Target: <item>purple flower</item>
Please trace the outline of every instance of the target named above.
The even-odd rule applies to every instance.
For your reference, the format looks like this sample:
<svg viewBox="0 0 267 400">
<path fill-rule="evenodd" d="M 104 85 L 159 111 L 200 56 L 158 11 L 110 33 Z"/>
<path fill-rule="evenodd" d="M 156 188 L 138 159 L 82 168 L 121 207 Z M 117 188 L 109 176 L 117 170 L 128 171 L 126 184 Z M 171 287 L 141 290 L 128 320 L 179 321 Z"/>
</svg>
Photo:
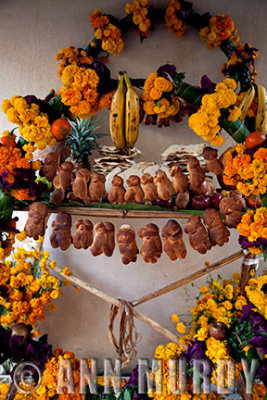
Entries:
<svg viewBox="0 0 267 400">
<path fill-rule="evenodd" d="M 157 71 L 158 75 L 163 77 L 167 79 L 170 77 L 167 75 L 171 75 L 170 76 L 173 80 L 177 72 L 175 65 L 167 64 L 160 66 Z"/>
<path fill-rule="evenodd" d="M 37 105 L 38 101 L 38 100 L 36 96 L 34 95 L 28 95 L 24 97 L 28 104 L 30 105 L 34 103 L 36 103 Z"/>
<path fill-rule="evenodd" d="M 244 250 L 248 249 L 251 247 L 261 247 L 265 252 L 267 249 L 267 239 L 263 238 L 258 238 L 256 241 L 250 242 L 247 237 L 240 235 L 238 240 L 239 242 L 239 243 Z"/>
<path fill-rule="evenodd" d="M 12 185 L 9 182 L 6 178 L 8 174 L 8 171 L 4 171 L 3 173 L 2 171 L 1 177 L 2 183 L 1 181 L 1 186 L 3 190 L 7 190 L 11 188 Z"/>
<path fill-rule="evenodd" d="M 211 81 L 208 77 L 207 75 L 203 75 L 201 79 L 201 86 L 204 92 L 209 94 L 214 92 L 216 85 L 216 84 Z"/>
<path fill-rule="evenodd" d="M 138 384 L 138 365 L 136 365 L 134 369 L 133 369 L 130 377 L 126 384 L 126 386 L 132 385 L 133 386 L 139 385 Z"/>
<path fill-rule="evenodd" d="M 18 188 L 22 188 L 29 189 L 29 194 L 30 196 L 34 196 L 38 198 L 42 196 L 41 195 L 47 191 L 47 186 L 46 184 L 42 182 L 36 183 L 35 180 L 36 180 L 35 171 L 31 169 L 27 169 L 19 168 L 20 169 L 16 169 L 16 176 L 14 184 L 14 187 Z"/>
<path fill-rule="evenodd" d="M 45 100 L 38 99 L 36 96 L 32 95 L 28 95 L 24 97 L 29 105 L 33 104 L 34 103 L 38 105 L 41 112 L 48 114 L 49 122 L 51 125 L 52 123 L 52 122 L 58 118 L 60 118 L 60 113 L 56 110 Z"/>
<path fill-rule="evenodd" d="M 99 61 L 94 61 L 94 63 L 89 67 L 92 68 L 93 68 L 99 77 L 98 91 L 100 94 L 101 95 L 107 93 L 111 91 L 110 80 L 110 71 L 107 66 L 103 63 Z"/>
<path fill-rule="evenodd" d="M 0 296 L 4 298 L 5 299 L 9 298 L 8 297 L 8 287 L 4 285 L 0 285 Z"/>
<path fill-rule="evenodd" d="M 186 350 L 183 354 L 188 361 L 190 362 L 190 366 L 193 366 L 193 360 L 196 359 L 200 359 L 207 358 L 205 353 L 206 351 L 206 346 L 204 341 L 199 341 L 196 339 L 194 339 L 188 346 Z"/>
<path fill-rule="evenodd" d="M 257 370 L 256 374 L 256 378 L 260 379 L 264 384 L 267 388 L 267 359 L 263 359 L 265 360 L 261 361 L 259 368 Z"/>
<path fill-rule="evenodd" d="M 262 336 L 256 336 L 248 340 L 248 343 L 254 347 L 257 348 L 259 348 L 261 353 L 263 354 L 267 354 L 267 336 Z"/>
</svg>

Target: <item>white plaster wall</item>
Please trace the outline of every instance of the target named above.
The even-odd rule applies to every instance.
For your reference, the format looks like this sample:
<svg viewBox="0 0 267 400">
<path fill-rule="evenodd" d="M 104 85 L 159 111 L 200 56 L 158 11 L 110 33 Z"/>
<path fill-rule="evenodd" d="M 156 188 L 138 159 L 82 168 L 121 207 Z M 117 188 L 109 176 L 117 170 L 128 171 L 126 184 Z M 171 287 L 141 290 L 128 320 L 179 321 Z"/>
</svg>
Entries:
<svg viewBox="0 0 267 400">
<path fill-rule="evenodd" d="M 56 73 L 57 67 L 54 57 L 59 49 L 72 45 L 84 48 L 92 37 L 93 32 L 89 24 L 88 15 L 96 8 L 119 17 L 123 16 L 124 1 L 87 0 L 1 0 L 0 25 L 0 101 L 15 94 L 35 94 L 42 99 L 51 88 L 59 89 L 61 83 Z M 212 262 L 238 250 L 237 233 L 232 233 L 229 244 L 221 248 L 215 248 L 205 256 L 201 256 L 191 250 L 185 236 L 188 254 L 184 261 L 170 262 L 165 254 L 156 265 L 145 264 L 140 256 L 137 263 L 123 266 L 117 249 L 111 259 L 101 256 L 93 259 L 89 251 L 69 249 L 66 253 L 59 250 L 50 252 L 60 266 L 69 266 L 76 275 L 115 297 L 132 300 L 185 276 L 201 268 L 206 260 Z M 196 31 L 189 28 L 185 39 L 181 42 L 161 25 L 141 45 L 138 37 L 128 32 L 124 52 L 118 57 L 111 57 L 109 66 L 115 78 L 120 70 L 127 70 L 131 77 L 145 77 L 159 66 L 167 62 L 175 64 L 179 70 L 186 72 L 186 81 L 198 85 L 202 75 L 206 74 L 215 81 L 221 80 L 220 68 L 226 57 L 219 50 L 207 51 L 201 42 Z M 58 300 L 58 311 L 50 315 L 42 325 L 43 331 L 48 333 L 52 345 L 72 350 L 79 356 L 102 357 L 116 357 L 108 339 L 109 306 L 93 296 L 83 291 L 76 295 L 72 288 L 66 288 L 64 296 Z M 267 55 L 266 27 L 267 5 L 266 0 L 223 0 L 197 0 L 194 7 L 198 12 L 225 13 L 233 17 L 243 42 L 248 41 L 260 50 L 257 66 L 260 84 L 267 85 L 267 72 L 265 66 Z M 186 118 L 183 123 L 160 129 L 141 125 L 137 146 L 142 150 L 144 159 L 160 161 L 160 153 L 172 143 L 198 143 L 202 141 L 188 128 Z M 140 310 L 171 330 L 175 333 L 175 325 L 169 320 L 171 313 L 188 314 L 198 287 L 205 282 L 205 277 L 195 282 L 195 287 L 189 285 L 141 306 Z M 161 343 L 168 343 L 167 339 L 137 321 L 136 326 L 143 338 L 138 345 L 138 357 L 151 357 L 156 346 Z M 239 261 L 220 270 L 222 277 L 229 277 L 233 271 L 239 271 L 240 265 Z M 101 112 L 102 120 L 102 131 L 108 132 L 108 111 Z M 150 221 L 140 219 L 128 221 L 137 230 Z M 0 126 L 2 130 L 11 127 L 1 111 Z M 151 1 L 154 5 L 165 4 L 168 1 Z M 156 220 L 160 228 L 164 225 L 165 220 Z M 47 237 L 44 248 L 51 250 Z M 112 221 L 118 230 L 121 221 Z M 104 143 L 111 144 L 111 139 L 105 138 Z M 97 219 L 93 218 L 91 222 L 96 223 Z M 232 142 L 227 139 L 226 146 Z"/>
</svg>

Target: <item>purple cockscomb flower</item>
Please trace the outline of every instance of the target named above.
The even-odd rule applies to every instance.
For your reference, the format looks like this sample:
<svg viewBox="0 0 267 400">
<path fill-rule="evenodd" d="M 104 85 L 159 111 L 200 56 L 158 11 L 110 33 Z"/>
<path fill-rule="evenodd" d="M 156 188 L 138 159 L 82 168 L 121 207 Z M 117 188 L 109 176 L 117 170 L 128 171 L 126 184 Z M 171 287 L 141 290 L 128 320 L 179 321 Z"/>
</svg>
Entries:
<svg viewBox="0 0 267 400">
<path fill-rule="evenodd" d="M 169 75 L 172 79 L 174 79 L 176 74 L 177 74 L 177 70 L 175 66 L 175 65 L 170 64 L 167 64 L 160 66 L 157 71 L 158 75 L 165 78 L 165 79 L 169 79 Z"/>
<path fill-rule="evenodd" d="M 10 183 L 6 178 L 8 175 L 8 171 L 3 171 L 1 175 L 1 187 L 3 190 L 7 190 L 11 188 L 12 185 Z"/>
<path fill-rule="evenodd" d="M 201 86 L 204 92 L 209 94 L 214 92 L 216 85 L 216 84 L 211 81 L 208 77 L 207 75 L 203 75 L 201 79 Z"/>
<path fill-rule="evenodd" d="M 9 298 L 8 297 L 8 287 L 4 285 L 0 285 L 0 296 L 4 298 L 5 299 Z"/>
</svg>

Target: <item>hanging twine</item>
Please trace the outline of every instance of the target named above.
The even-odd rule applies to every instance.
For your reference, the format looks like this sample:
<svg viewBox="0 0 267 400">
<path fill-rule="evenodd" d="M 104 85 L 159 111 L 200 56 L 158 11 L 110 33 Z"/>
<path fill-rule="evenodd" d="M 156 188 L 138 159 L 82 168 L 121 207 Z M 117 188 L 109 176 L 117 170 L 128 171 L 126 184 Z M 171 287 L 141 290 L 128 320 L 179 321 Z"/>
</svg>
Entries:
<svg viewBox="0 0 267 400">
<path fill-rule="evenodd" d="M 123 365 L 127 365 L 131 359 L 135 358 L 137 352 L 135 348 L 140 336 L 137 332 L 134 322 L 134 318 L 131 304 L 125 300 L 119 298 L 120 306 L 112 305 L 110 309 L 109 337 L 111 343 L 119 355 L 123 360 Z M 117 318 L 119 332 L 117 339 L 114 333 L 114 323 Z"/>
</svg>

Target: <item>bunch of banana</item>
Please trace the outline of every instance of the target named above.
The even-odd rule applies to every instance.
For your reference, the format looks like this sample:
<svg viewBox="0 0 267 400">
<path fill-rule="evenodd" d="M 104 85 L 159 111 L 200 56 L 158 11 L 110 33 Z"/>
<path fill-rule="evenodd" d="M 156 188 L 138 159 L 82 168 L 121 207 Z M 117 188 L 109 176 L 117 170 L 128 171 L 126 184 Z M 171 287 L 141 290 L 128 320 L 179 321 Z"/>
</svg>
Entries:
<svg viewBox="0 0 267 400">
<path fill-rule="evenodd" d="M 119 82 L 118 87 L 112 98 L 110 113 L 110 133 L 115 146 L 119 149 L 126 152 L 128 148 L 133 148 L 137 140 L 139 128 L 139 110 L 140 108 L 138 95 L 136 91 L 133 87 L 128 76 L 124 71 L 119 74 Z"/>
<path fill-rule="evenodd" d="M 267 111 L 266 96 L 266 92 L 265 88 L 261 85 L 257 85 L 258 108 L 255 125 L 256 131 L 260 132 L 264 134 L 266 133 L 267 129 Z"/>
<path fill-rule="evenodd" d="M 267 130 L 267 114 L 266 93 L 265 88 L 261 85 L 253 83 L 246 93 L 245 93 L 242 102 L 240 105 L 241 113 L 240 119 L 243 123 L 255 98 L 257 99 L 258 107 L 255 124 L 255 130 L 264 134 Z"/>
<path fill-rule="evenodd" d="M 251 86 L 245 93 L 241 104 L 240 105 L 241 113 L 240 120 L 243 122 L 250 108 L 255 97 L 256 93 L 254 85 L 251 85 Z"/>
</svg>

